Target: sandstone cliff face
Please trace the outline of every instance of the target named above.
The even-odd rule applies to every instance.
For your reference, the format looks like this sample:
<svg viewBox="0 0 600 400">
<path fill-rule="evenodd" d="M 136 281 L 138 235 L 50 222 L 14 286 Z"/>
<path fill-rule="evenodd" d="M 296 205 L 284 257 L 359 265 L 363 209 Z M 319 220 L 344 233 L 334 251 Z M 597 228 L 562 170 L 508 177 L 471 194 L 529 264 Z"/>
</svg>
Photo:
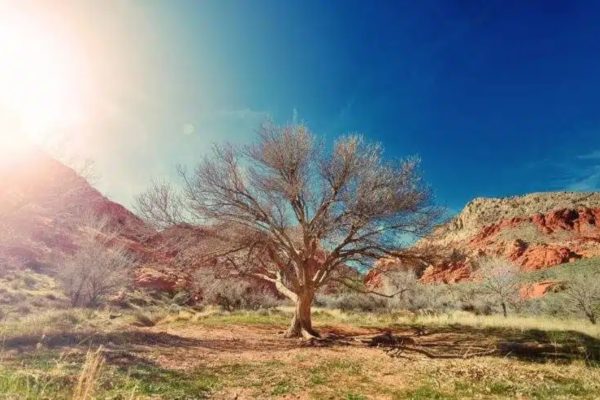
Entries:
<svg viewBox="0 0 600 400">
<path fill-rule="evenodd" d="M 438 249 L 446 259 L 426 269 L 422 277 L 424 282 L 454 282 L 470 278 L 472 271 L 470 261 L 481 256 L 497 256 L 509 259 L 526 270 L 542 269 L 584 258 L 600 256 L 600 193 L 584 193 L 558 192 L 556 193 L 535 193 L 524 196 L 499 199 L 478 198 L 467 204 L 463 211 L 450 221 L 436 229 L 429 237 L 421 241 L 417 246 L 432 246 Z M 459 251 L 467 257 L 461 261 L 449 260 L 453 251 Z"/>
</svg>

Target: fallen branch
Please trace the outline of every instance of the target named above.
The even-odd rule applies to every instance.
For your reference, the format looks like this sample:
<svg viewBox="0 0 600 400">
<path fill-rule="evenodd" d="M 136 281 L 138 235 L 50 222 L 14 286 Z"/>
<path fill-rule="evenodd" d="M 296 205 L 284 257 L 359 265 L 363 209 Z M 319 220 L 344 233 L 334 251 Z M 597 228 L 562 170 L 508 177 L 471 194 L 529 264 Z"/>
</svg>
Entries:
<svg viewBox="0 0 600 400">
<path fill-rule="evenodd" d="M 467 359 L 485 356 L 492 355 L 497 353 L 497 349 L 491 349 L 474 353 L 464 352 L 466 353 L 458 354 L 442 353 L 438 354 L 431 352 L 422 347 L 406 346 L 398 346 L 384 350 L 387 354 L 393 357 L 406 357 L 402 354 L 405 352 L 413 352 L 421 354 L 433 359 Z"/>
<path fill-rule="evenodd" d="M 385 348 L 385 352 L 392 357 L 408 358 L 404 355 L 411 352 L 421 354 L 433 359 L 463 359 L 472 358 L 490 355 L 497 353 L 498 349 L 484 349 L 471 353 L 472 347 L 468 348 L 466 352 L 458 354 L 446 353 L 435 353 L 421 346 L 411 337 L 407 336 L 401 336 L 393 335 L 390 331 L 376 336 L 364 342 L 373 347 L 380 347 Z"/>
</svg>

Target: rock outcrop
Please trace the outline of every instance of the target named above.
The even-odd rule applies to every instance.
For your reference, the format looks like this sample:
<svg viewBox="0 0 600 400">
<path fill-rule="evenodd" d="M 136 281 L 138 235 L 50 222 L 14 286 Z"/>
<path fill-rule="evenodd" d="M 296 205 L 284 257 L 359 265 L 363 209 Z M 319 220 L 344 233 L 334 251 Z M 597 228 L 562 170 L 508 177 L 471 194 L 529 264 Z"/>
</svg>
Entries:
<svg viewBox="0 0 600 400">
<path fill-rule="evenodd" d="M 188 289 L 190 286 L 190 276 L 174 269 L 167 269 L 161 265 L 146 265 L 135 270 L 134 284 L 138 287 L 157 291 L 170 292 L 172 293 L 181 290 Z"/>
<path fill-rule="evenodd" d="M 525 270 L 534 270 L 552 267 L 579 259 L 600 256 L 600 193 L 555 192 L 557 193 L 535 193 L 523 196 L 499 199 L 478 198 L 473 200 L 456 216 L 448 222 L 440 226 L 428 237 L 416 244 L 416 248 L 428 246 L 436 249 L 442 260 L 435 263 L 419 274 L 423 282 L 455 282 L 470 279 L 473 271 L 473 261 L 482 256 L 502 257 L 510 260 Z M 463 255 L 462 259 L 456 259 L 456 253 Z"/>
<path fill-rule="evenodd" d="M 546 280 L 538 282 L 524 285 L 520 290 L 520 297 L 523 299 L 533 299 L 542 297 L 551 292 L 563 289 L 564 287 L 564 283 L 559 281 L 553 280 Z"/>
</svg>

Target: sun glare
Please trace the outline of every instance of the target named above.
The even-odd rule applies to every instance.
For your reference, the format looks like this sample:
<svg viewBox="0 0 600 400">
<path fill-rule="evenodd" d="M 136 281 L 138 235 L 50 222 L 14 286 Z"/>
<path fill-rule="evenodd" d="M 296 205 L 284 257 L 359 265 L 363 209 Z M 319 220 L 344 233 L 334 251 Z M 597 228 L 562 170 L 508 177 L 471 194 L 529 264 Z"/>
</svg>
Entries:
<svg viewBox="0 0 600 400">
<path fill-rule="evenodd" d="M 3 9 L 0 5 L 0 108 L 0 150 L 22 145 L 27 140 L 41 145 L 57 130 L 75 123 L 83 118 L 84 71 L 75 48 L 66 36 L 51 26 L 45 26 L 44 22 L 29 15 L 8 9 Z"/>
</svg>

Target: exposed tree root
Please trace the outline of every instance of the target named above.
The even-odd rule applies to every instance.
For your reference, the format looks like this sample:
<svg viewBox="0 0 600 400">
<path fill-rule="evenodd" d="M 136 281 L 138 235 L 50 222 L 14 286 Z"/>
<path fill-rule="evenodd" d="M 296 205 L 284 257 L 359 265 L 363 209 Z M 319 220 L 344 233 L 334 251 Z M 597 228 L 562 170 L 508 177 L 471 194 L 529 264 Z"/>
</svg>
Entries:
<svg viewBox="0 0 600 400">
<path fill-rule="evenodd" d="M 512 355 L 531 358 L 556 358 L 565 359 L 572 358 L 573 356 L 585 354 L 585 351 L 575 346 L 547 344 L 510 342 L 498 343 L 498 350 L 500 354 L 507 355 Z"/>
<path fill-rule="evenodd" d="M 293 326 L 286 331 L 283 338 L 301 338 L 305 340 L 309 340 L 318 339 L 322 336 L 315 330 L 311 328 L 309 329 L 304 328 L 300 328 L 296 326 Z"/>
<path fill-rule="evenodd" d="M 344 346 L 348 346 L 352 344 L 352 339 L 347 338 L 349 337 L 333 334 L 328 334 L 318 338 L 314 338 L 307 340 L 303 343 L 305 346 L 318 347 Z"/>
</svg>

